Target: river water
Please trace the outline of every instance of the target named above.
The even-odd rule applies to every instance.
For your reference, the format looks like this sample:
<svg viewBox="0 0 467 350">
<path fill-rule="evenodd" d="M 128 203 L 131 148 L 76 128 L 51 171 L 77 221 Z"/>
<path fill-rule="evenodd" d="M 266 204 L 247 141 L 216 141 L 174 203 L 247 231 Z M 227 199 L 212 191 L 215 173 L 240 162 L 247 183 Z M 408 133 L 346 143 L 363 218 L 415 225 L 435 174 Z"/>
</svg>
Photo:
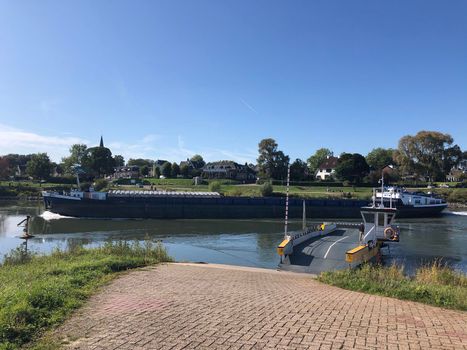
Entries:
<svg viewBox="0 0 467 350">
<path fill-rule="evenodd" d="M 110 240 L 142 240 L 146 238 L 162 241 L 167 248 L 170 255 L 178 261 L 207 262 L 270 268 L 276 268 L 279 261 L 276 251 L 276 247 L 283 237 L 283 222 L 279 220 L 113 220 L 66 218 L 45 211 L 41 204 L 36 202 L 16 202 L 6 201 L 0 203 L 0 260 L 11 250 L 22 244 L 21 236 L 22 228 L 16 225 L 28 215 L 32 216 L 30 232 L 36 236 L 28 241 L 28 249 L 41 253 L 46 253 L 57 247 L 64 249 L 72 245 L 96 246 Z M 391 244 L 390 251 L 386 250 L 386 264 L 395 261 L 404 264 L 409 273 L 420 264 L 429 262 L 436 258 L 441 258 L 457 269 L 467 273 L 467 212 L 451 212 L 437 218 L 425 219 L 402 219 L 397 222 L 401 229 L 401 242 Z M 291 230 L 301 228 L 301 221 L 292 221 L 290 226 Z M 332 221 L 350 221 L 334 219 Z"/>
</svg>

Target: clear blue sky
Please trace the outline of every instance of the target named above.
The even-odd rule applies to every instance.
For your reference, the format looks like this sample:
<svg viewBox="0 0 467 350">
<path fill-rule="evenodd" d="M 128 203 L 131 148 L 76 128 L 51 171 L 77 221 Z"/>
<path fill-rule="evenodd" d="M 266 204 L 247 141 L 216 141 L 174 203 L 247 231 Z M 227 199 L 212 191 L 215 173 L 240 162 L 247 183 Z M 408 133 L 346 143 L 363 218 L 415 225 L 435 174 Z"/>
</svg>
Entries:
<svg viewBox="0 0 467 350">
<path fill-rule="evenodd" d="M 178 161 L 199 152 L 208 160 L 231 159 L 244 162 L 256 160 L 258 141 L 272 136 L 287 155 L 305 159 L 319 147 L 328 147 L 338 154 L 344 151 L 366 154 L 374 147 L 396 147 L 400 137 L 424 129 L 450 133 L 464 151 L 467 146 L 467 1 L 331 1 L 255 1 L 249 0 L 213 1 L 114 1 L 0 1 L 0 154 L 47 151 L 55 161 L 66 155 L 70 144 L 80 141 L 96 146 L 101 134 L 113 153 L 131 157 L 163 158 Z"/>
</svg>

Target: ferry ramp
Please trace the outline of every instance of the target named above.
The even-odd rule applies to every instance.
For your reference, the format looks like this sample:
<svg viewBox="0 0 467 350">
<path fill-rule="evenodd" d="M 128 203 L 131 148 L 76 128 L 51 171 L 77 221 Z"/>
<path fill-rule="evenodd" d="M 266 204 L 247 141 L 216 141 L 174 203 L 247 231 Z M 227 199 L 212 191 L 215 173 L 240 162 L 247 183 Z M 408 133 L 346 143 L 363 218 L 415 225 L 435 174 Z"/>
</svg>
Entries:
<svg viewBox="0 0 467 350">
<path fill-rule="evenodd" d="M 279 270 L 317 274 L 326 271 L 344 269 L 349 267 L 349 263 L 345 261 L 345 255 L 347 251 L 355 247 L 359 244 L 359 234 L 358 229 L 350 228 L 340 228 L 324 236 L 313 238 L 294 247 L 292 255 L 285 256 L 279 266 Z"/>
</svg>

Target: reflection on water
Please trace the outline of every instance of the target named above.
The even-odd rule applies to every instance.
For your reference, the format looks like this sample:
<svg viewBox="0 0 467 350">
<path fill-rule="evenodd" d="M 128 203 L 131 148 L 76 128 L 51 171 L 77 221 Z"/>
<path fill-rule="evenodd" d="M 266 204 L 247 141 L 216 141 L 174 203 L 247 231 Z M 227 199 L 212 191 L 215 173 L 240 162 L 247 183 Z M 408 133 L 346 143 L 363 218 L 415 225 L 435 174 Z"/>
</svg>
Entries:
<svg viewBox="0 0 467 350">
<path fill-rule="evenodd" d="M 18 237 L 21 233 L 21 228 L 16 226 L 27 214 L 33 217 L 30 228 L 35 237 L 29 241 L 29 246 L 33 251 L 48 252 L 56 247 L 65 248 L 75 245 L 94 246 L 109 240 L 141 240 L 147 237 L 153 240 L 161 240 L 167 247 L 170 253 L 177 261 L 198 261 L 275 268 L 278 263 L 276 247 L 283 237 L 283 223 L 279 220 L 112 220 L 65 218 L 46 220 L 40 216 L 44 211 L 39 204 L 32 202 L 0 202 L 0 257 L 21 243 Z M 428 219 L 403 219 L 397 223 L 401 226 L 401 244 L 391 244 L 391 259 L 405 264 L 409 271 L 420 262 L 428 262 L 437 257 L 441 257 L 467 273 L 467 215 L 446 215 L 438 218 Z M 292 221 L 291 229 L 298 229 L 302 223 L 298 221 Z"/>
</svg>

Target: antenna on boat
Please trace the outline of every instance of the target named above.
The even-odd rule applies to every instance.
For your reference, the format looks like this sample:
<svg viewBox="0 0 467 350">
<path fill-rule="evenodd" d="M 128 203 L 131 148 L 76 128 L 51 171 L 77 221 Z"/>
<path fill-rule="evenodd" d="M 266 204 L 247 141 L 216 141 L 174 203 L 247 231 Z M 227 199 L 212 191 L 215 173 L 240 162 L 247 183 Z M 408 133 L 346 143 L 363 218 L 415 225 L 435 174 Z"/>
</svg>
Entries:
<svg viewBox="0 0 467 350">
<path fill-rule="evenodd" d="M 390 208 L 392 208 L 392 200 L 394 193 L 394 188 L 393 186 L 390 190 Z"/>
<path fill-rule="evenodd" d="M 288 235 L 288 219 L 289 201 L 289 194 L 290 176 L 290 162 L 288 165 L 287 171 L 287 175 L 286 194 L 286 201 L 285 216 L 285 220 L 284 237 L 287 237 Z"/>
<path fill-rule="evenodd" d="M 379 182 L 381 182 L 381 202 L 380 206 L 383 207 L 384 207 L 384 200 L 383 196 L 384 190 L 384 173 L 382 173 L 382 177 Z"/>
</svg>

